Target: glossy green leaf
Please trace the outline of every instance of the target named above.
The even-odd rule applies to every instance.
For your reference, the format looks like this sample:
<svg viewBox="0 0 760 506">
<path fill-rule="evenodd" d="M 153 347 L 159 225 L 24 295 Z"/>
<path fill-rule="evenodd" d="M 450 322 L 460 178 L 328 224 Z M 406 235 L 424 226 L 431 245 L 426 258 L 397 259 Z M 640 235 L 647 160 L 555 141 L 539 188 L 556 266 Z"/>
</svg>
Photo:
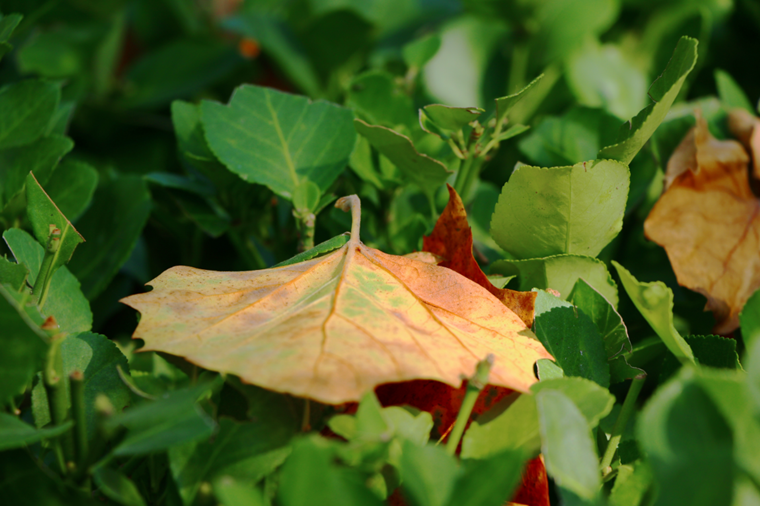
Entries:
<svg viewBox="0 0 760 506">
<path fill-rule="evenodd" d="M 648 93 L 653 103 L 643 109 L 632 119 L 621 127 L 615 144 L 603 148 L 599 154 L 599 158 L 605 158 L 617 160 L 628 165 L 652 135 L 655 130 L 664 119 L 668 111 L 678 95 L 684 82 L 696 63 L 698 40 L 688 37 L 682 37 L 679 41 L 669 62 L 663 73 L 650 87 Z"/>
<path fill-rule="evenodd" d="M 88 209 L 77 222 L 78 228 L 88 241 L 81 246 L 69 265 L 70 269 L 82 283 L 82 290 L 86 297 L 91 300 L 105 288 L 123 264 L 127 261 L 146 222 L 151 210 L 151 200 L 145 183 L 140 176 L 132 175 L 119 175 L 99 186 Z"/>
<path fill-rule="evenodd" d="M 403 173 L 405 178 L 416 185 L 425 192 L 430 194 L 447 180 L 451 173 L 441 162 L 417 151 L 410 138 L 385 127 L 370 125 L 363 121 L 358 119 L 353 121 L 357 132 L 368 140 L 375 149 L 394 163 L 399 170 Z"/>
<path fill-rule="evenodd" d="M 244 481 L 240 480 L 236 480 L 228 476 L 223 476 L 213 482 L 214 496 L 225 506 L 266 506 L 266 503 L 260 491 Z"/>
<path fill-rule="evenodd" d="M 107 497 L 117 503 L 124 506 L 145 506 L 145 502 L 134 482 L 121 472 L 108 467 L 97 467 L 93 475 L 94 481 L 100 491 Z"/>
<path fill-rule="evenodd" d="M 716 335 L 700 335 L 698 336 L 685 336 L 684 339 L 691 349 L 698 364 L 705 366 L 716 368 L 733 369 L 742 369 L 737 352 L 737 345 L 736 340 Z M 660 381 L 661 383 L 677 371 L 681 364 L 673 355 L 667 354 L 664 358 L 660 371 Z"/>
<path fill-rule="evenodd" d="M 544 390 L 536 394 L 536 402 L 542 443 L 541 447 L 547 471 L 558 485 L 569 490 L 580 497 L 589 500 L 597 496 L 601 486 L 601 478 L 598 465 L 598 461 L 590 431 L 586 419 L 570 398 L 558 391 Z"/>
<path fill-rule="evenodd" d="M 419 130 L 412 100 L 396 82 L 394 76 L 387 72 L 379 70 L 370 70 L 355 77 L 351 82 L 348 89 L 346 99 L 346 106 L 354 109 L 359 117 L 371 124 L 395 128 L 402 124 L 408 133 L 415 129 Z"/>
<path fill-rule="evenodd" d="M 709 397 L 693 379 L 693 368 L 684 368 L 682 374 L 659 389 L 646 405 L 639 418 L 637 426 L 638 439 L 651 464 L 658 490 L 654 505 L 701 505 L 730 504 L 734 472 L 732 431 Z"/>
<path fill-rule="evenodd" d="M 15 416 L 5 413 L 0 413 L 0 451 L 3 451 L 14 448 L 20 448 L 40 441 L 44 439 L 49 439 L 54 438 L 62 434 L 71 429 L 74 423 L 70 421 L 62 425 L 45 429 L 38 429 L 24 422 Z"/>
<path fill-rule="evenodd" d="M 294 434 L 293 430 L 281 424 L 276 418 L 266 417 L 254 422 L 240 423 L 227 419 L 220 420 L 218 430 L 213 440 L 182 445 L 176 445 L 169 449 L 170 468 L 184 504 L 189 505 L 193 503 L 203 482 L 210 482 L 226 473 L 231 468 L 238 476 L 249 468 L 251 472 L 258 469 L 262 455 L 285 446 Z M 253 483 L 259 478 L 255 474 L 249 477 Z"/>
<path fill-rule="evenodd" d="M 737 82 L 726 72 L 720 69 L 716 69 L 714 74 L 719 96 L 721 101 L 727 109 L 740 108 L 754 115 L 755 109 Z"/>
<path fill-rule="evenodd" d="M 563 299 L 568 298 L 577 280 L 582 279 L 600 293 L 616 308 L 618 301 L 618 293 L 617 286 L 611 277 L 604 263 L 596 258 L 577 255 L 557 255 L 544 258 L 539 258 L 524 260 L 500 260 L 491 265 L 491 272 L 506 275 L 518 275 L 519 290 L 528 291 L 534 288 L 543 289 L 550 288 L 559 292 Z"/>
<path fill-rule="evenodd" d="M 742 336 L 747 344 L 754 342 L 760 342 L 760 289 L 750 296 L 741 312 L 739 316 L 741 328 Z"/>
<path fill-rule="evenodd" d="M 173 446 L 205 439 L 211 436 L 217 424 L 206 414 L 196 401 L 210 390 L 210 384 L 202 384 L 192 388 L 174 391 L 155 401 L 145 403 L 114 416 L 108 420 L 108 429 L 113 430 L 120 426 L 127 428 L 127 434 L 114 450 L 114 455 L 140 455 L 153 453 L 169 449 Z"/>
<path fill-rule="evenodd" d="M 60 231 L 58 250 L 54 253 L 53 268 L 54 270 L 68 263 L 76 247 L 85 240 L 82 236 L 74 227 L 69 220 L 60 210 L 35 178 L 33 174 L 29 174 L 26 179 L 27 214 L 35 237 L 40 244 L 46 247 L 53 226 Z"/>
<path fill-rule="evenodd" d="M 61 330 L 67 332 L 83 332 L 91 329 L 93 321 L 93 316 L 89 303 L 82 293 L 78 279 L 72 274 L 67 267 L 63 266 L 54 273 L 51 279 L 47 298 L 41 310 L 44 314 L 54 316 Z M 37 278 L 44 256 L 44 249 L 32 236 L 20 229 L 9 229 L 3 234 L 3 238 L 13 254 L 17 262 L 24 265 L 29 272 L 28 283 L 33 286 Z"/>
<path fill-rule="evenodd" d="M 440 48 L 441 44 L 441 37 L 437 34 L 433 33 L 412 41 L 403 46 L 402 51 L 402 56 L 407 67 L 414 68 L 412 67 L 420 68 L 426 64 L 437 52 Z"/>
<path fill-rule="evenodd" d="M 500 506 L 510 499 L 521 479 L 522 469 L 526 459 L 522 452 L 513 450 L 500 453 L 485 459 L 465 459 L 461 461 L 462 473 L 455 483 L 453 491 L 447 505 L 452 506 Z"/>
<path fill-rule="evenodd" d="M 582 279 L 578 279 L 567 299 L 592 319 L 601 334 L 608 359 L 612 359 L 621 353 L 630 352 L 632 348 L 624 322 L 611 303 L 598 291 Z"/>
<path fill-rule="evenodd" d="M 482 114 L 484 110 L 477 107 L 454 107 L 437 104 L 432 104 L 424 107 L 420 110 L 419 117 L 420 124 L 425 131 L 438 136 L 444 139 L 448 139 Z"/>
<path fill-rule="evenodd" d="M 533 91 L 535 91 L 536 86 L 545 75 L 541 74 L 518 92 L 499 98 L 495 99 L 496 107 L 496 119 L 497 125 L 502 123 L 514 106 Z"/>
<path fill-rule="evenodd" d="M 312 181 L 324 192 L 344 170 L 355 143 L 355 132 L 352 125 L 353 113 L 349 110 L 324 101 L 311 102 L 308 98 L 289 94 L 262 87 L 244 85 L 235 90 L 228 106 L 205 100 L 201 105 L 203 127 L 210 148 L 227 167 L 246 181 L 266 185 L 274 192 L 289 199 L 302 181 Z"/>
<path fill-rule="evenodd" d="M 28 268 L 22 264 L 11 261 L 4 257 L 0 257 L 0 284 L 4 284 L 11 289 L 17 292 L 21 291 L 22 288 L 26 287 L 26 283 L 29 273 Z"/>
<path fill-rule="evenodd" d="M 23 392 L 24 387 L 30 383 L 35 373 L 41 369 L 47 347 L 46 343 L 47 337 L 40 328 L 38 323 L 33 321 L 20 305 L 19 300 L 4 285 L 0 284 L 0 326 L 3 330 L 0 339 L 3 351 L 0 355 L 0 403 L 5 404 L 10 398 Z"/>
<path fill-rule="evenodd" d="M 562 254 L 595 256 L 620 232 L 629 188 L 629 172 L 626 166 L 611 160 L 600 160 L 580 163 L 570 167 L 545 168 L 522 166 L 516 169 L 502 190 L 491 221 L 491 234 L 498 245 L 518 259 L 534 258 Z"/>
<path fill-rule="evenodd" d="M 538 429 L 538 415 L 536 410 L 535 395 L 520 395 L 515 393 L 499 402 L 485 415 L 473 422 L 463 438 L 461 458 L 483 458 L 494 455 L 504 450 L 521 449 L 530 457 L 538 454 L 540 447 L 540 437 Z M 586 419 L 589 429 L 597 426 L 602 418 L 609 414 L 616 399 L 604 388 L 592 381 L 576 377 L 566 377 L 557 379 L 550 379 L 536 383 L 530 388 L 534 394 L 544 390 L 551 390 L 560 392 L 571 399 Z"/>
<path fill-rule="evenodd" d="M 39 80 L 23 80 L 0 88 L 0 149 L 27 144 L 33 142 L 43 135 L 60 101 L 60 89 L 57 85 Z"/>
<path fill-rule="evenodd" d="M 566 376 L 578 376 L 593 380 L 604 387 L 608 387 L 610 383 L 610 376 L 604 344 L 602 337 L 593 321 L 584 313 L 574 308 L 555 308 L 536 317 L 534 325 L 535 333 L 547 350 L 552 354 Z"/>
<path fill-rule="evenodd" d="M 355 469 L 338 465 L 335 461 L 336 443 L 317 436 L 299 439 L 293 445 L 293 450 L 281 469 L 278 491 L 278 503 L 284 506 L 332 506 L 336 504 L 351 506 L 380 506 L 382 502 L 365 484 L 365 479 Z"/>
<path fill-rule="evenodd" d="M 401 466 L 401 472 L 402 488 L 405 496 L 410 497 L 417 506 L 443 506 L 447 504 L 454 488 L 454 484 L 461 472 L 454 457 L 448 455 L 443 446 L 426 445 L 421 447 L 409 442 L 404 442 L 402 447 Z"/>
<path fill-rule="evenodd" d="M 3 169 L 0 173 L 0 208 L 9 203 L 24 187 L 28 173 L 32 171 L 40 184 L 46 184 L 62 157 L 73 148 L 73 143 L 70 138 L 57 135 L 53 135 L 46 137 L 42 137 L 31 143 L 22 146 L 0 150 L 0 165 Z"/>
<path fill-rule="evenodd" d="M 624 288 L 638 310 L 672 353 L 683 362 L 694 362 L 694 355 L 688 344 L 680 335 L 673 325 L 673 292 L 662 282 L 643 283 L 637 280 L 626 269 L 616 262 L 612 261 L 618 273 Z"/>
<path fill-rule="evenodd" d="M 65 160 L 55 171 L 46 186 L 47 192 L 59 209 L 70 221 L 75 221 L 85 211 L 91 200 L 99 179 L 98 173 L 92 166 L 83 162 Z"/>
</svg>

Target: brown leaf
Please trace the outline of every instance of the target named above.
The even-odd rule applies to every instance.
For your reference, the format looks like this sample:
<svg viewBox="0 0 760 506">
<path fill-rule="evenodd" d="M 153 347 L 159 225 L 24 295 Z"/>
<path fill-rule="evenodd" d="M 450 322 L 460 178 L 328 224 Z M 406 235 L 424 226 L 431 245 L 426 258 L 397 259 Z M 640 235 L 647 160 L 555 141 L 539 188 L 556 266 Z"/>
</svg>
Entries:
<svg viewBox="0 0 760 506">
<path fill-rule="evenodd" d="M 417 379 L 434 379 L 458 388 L 463 378 L 473 375 L 476 363 L 491 353 L 496 357 L 489 383 L 525 392 L 536 381 L 532 368 L 537 359 L 551 357 L 518 317 L 483 288 L 451 270 L 412 259 L 382 253 L 359 242 L 359 198 L 352 196 L 337 201 L 345 209 L 351 207 L 353 218 L 351 240 L 338 250 L 311 260 L 282 267 L 248 272 L 215 272 L 180 266 L 171 268 L 149 283 L 154 290 L 122 299 L 143 315 L 134 335 L 145 340 L 145 350 L 157 350 L 182 357 L 206 369 L 234 374 L 242 380 L 265 388 L 333 404 L 356 401 L 379 384 Z"/>
<path fill-rule="evenodd" d="M 750 188 L 748 173 L 749 156 L 740 143 L 733 140 L 719 141 L 710 134 L 705 120 L 697 116 L 697 124 L 678 147 L 668 166 L 668 172 L 675 174 L 672 183 L 652 209 L 644 225 L 646 236 L 665 248 L 679 283 L 706 296 L 708 300 L 705 310 L 712 310 L 717 321 L 714 331 L 721 334 L 728 334 L 739 326 L 738 314 L 751 294 L 760 287 L 760 204 Z"/>
<path fill-rule="evenodd" d="M 423 251 L 430 252 L 446 259 L 438 265 L 455 271 L 485 288 L 522 319 L 526 326 L 531 327 L 534 317 L 536 292 L 523 292 L 497 288 L 488 279 L 473 256 L 473 238 L 471 229 L 468 223 L 465 209 L 462 200 L 454 189 L 447 184 L 450 197 L 448 204 L 439 218 L 433 231 L 430 235 L 423 238 Z"/>
</svg>

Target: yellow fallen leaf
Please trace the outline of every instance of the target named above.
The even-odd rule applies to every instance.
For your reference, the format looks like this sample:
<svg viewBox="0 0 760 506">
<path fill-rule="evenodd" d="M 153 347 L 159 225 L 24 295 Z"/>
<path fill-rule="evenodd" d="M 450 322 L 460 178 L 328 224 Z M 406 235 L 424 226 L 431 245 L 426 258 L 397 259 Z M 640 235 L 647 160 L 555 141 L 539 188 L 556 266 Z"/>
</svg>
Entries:
<svg viewBox="0 0 760 506">
<path fill-rule="evenodd" d="M 385 254 L 359 242 L 359 199 L 353 196 L 340 199 L 337 205 L 353 213 L 351 240 L 333 253 L 297 264 L 250 272 L 214 272 L 177 265 L 150 282 L 154 290 L 122 299 L 143 315 L 133 337 L 145 340 L 144 350 L 161 351 L 184 358 L 206 369 L 234 374 L 247 382 L 272 390 L 334 404 L 356 401 L 379 384 L 417 379 L 432 379 L 458 387 L 464 377 L 472 376 L 476 363 L 490 353 L 496 356 L 489 383 L 525 392 L 536 380 L 532 369 L 538 358 L 552 358 L 522 321 L 485 289 L 453 271 L 427 262 Z"/>
<path fill-rule="evenodd" d="M 748 170 L 750 158 L 741 143 L 733 140 L 717 140 L 709 132 L 706 121 L 698 115 L 696 125 L 677 148 L 668 165 L 666 177 L 670 184 L 651 211 L 644 224 L 645 235 L 665 248 L 679 283 L 707 297 L 706 310 L 712 310 L 717 321 L 714 331 L 721 334 L 730 333 L 739 326 L 738 315 L 750 295 L 760 287 L 760 202 L 750 189 Z"/>
</svg>

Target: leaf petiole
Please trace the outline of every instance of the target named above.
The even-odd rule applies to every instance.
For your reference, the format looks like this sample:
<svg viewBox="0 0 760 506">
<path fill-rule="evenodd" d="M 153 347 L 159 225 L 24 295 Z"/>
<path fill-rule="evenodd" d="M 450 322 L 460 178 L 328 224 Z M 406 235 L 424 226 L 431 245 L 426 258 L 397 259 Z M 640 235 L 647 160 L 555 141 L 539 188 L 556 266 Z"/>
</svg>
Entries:
<svg viewBox="0 0 760 506">
<path fill-rule="evenodd" d="M 494 356 L 490 353 L 486 358 L 477 364 L 475 374 L 469 379 L 466 392 L 456 420 L 446 445 L 446 450 L 449 455 L 454 455 L 461 439 L 479 394 L 483 388 L 487 385 L 490 371 L 494 361 Z"/>
<path fill-rule="evenodd" d="M 635 408 L 637 398 L 646 380 L 647 375 L 644 373 L 634 377 L 619 414 L 614 426 L 604 454 L 601 460 L 600 467 L 604 478 L 612 471 L 611 464 L 617 451 L 619 443 L 628 421 Z"/>
</svg>

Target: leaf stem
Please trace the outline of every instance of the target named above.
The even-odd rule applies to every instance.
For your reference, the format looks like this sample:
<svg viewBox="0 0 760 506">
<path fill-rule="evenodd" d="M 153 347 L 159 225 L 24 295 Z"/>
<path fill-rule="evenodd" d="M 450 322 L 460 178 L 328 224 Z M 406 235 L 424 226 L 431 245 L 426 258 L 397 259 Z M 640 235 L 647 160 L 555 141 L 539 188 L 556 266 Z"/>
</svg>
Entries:
<svg viewBox="0 0 760 506">
<path fill-rule="evenodd" d="M 632 382 L 612 431 L 610 439 L 608 443 L 601 461 L 600 467 L 604 477 L 612 471 L 611 464 L 617 451 L 619 443 L 621 439 L 629 418 L 634 411 L 638 396 L 646 380 L 647 375 L 646 373 L 635 376 Z"/>
<path fill-rule="evenodd" d="M 69 409 L 69 395 L 67 382 L 68 378 L 64 372 L 61 347 L 66 338 L 66 333 L 58 333 L 52 336 L 43 373 L 43 377 L 49 401 L 49 406 L 52 420 L 55 425 L 62 425 L 67 421 Z M 56 454 L 63 475 L 68 474 L 67 463 L 72 460 L 74 452 L 74 441 L 71 431 L 67 431 L 54 442 Z M 53 326 L 58 327 L 54 320 L 49 320 L 42 328 L 50 334 L 54 331 Z"/>
<path fill-rule="evenodd" d="M 465 198 L 463 194 L 463 190 L 469 175 L 470 168 L 473 163 L 473 157 L 468 153 L 467 157 L 462 160 L 460 164 L 460 167 L 455 180 L 454 187 L 457 193 L 458 193 L 464 202 Z"/>
<path fill-rule="evenodd" d="M 37 299 L 39 307 L 44 307 L 53 273 L 55 269 L 55 259 L 61 244 L 61 230 L 51 224 L 47 245 L 46 244 L 45 253 L 32 292 Z"/>
<path fill-rule="evenodd" d="M 300 233 L 298 248 L 299 253 L 306 251 L 314 247 L 315 224 L 316 218 L 314 213 L 308 210 L 294 210 L 293 214 L 296 219 L 297 227 Z"/>
<path fill-rule="evenodd" d="M 446 445 L 446 450 L 449 455 L 454 455 L 461 439 L 479 394 L 486 385 L 494 359 L 494 355 L 490 354 L 485 359 L 479 362 L 476 366 L 476 372 L 469 380 L 464 398 L 452 430 Z"/>
<path fill-rule="evenodd" d="M 81 371 L 76 370 L 70 374 L 69 378 L 71 389 L 71 399 L 72 415 L 74 422 L 74 441 L 76 448 L 76 453 L 77 473 L 81 473 L 87 464 L 89 450 L 88 445 L 85 402 L 84 385 L 84 376 Z"/>
<path fill-rule="evenodd" d="M 350 195 L 348 196 L 342 197 L 335 202 L 335 207 L 344 211 L 345 212 L 352 212 L 352 218 L 351 237 L 350 241 L 355 246 L 359 244 L 360 240 L 361 216 L 361 201 L 357 195 Z"/>
</svg>

